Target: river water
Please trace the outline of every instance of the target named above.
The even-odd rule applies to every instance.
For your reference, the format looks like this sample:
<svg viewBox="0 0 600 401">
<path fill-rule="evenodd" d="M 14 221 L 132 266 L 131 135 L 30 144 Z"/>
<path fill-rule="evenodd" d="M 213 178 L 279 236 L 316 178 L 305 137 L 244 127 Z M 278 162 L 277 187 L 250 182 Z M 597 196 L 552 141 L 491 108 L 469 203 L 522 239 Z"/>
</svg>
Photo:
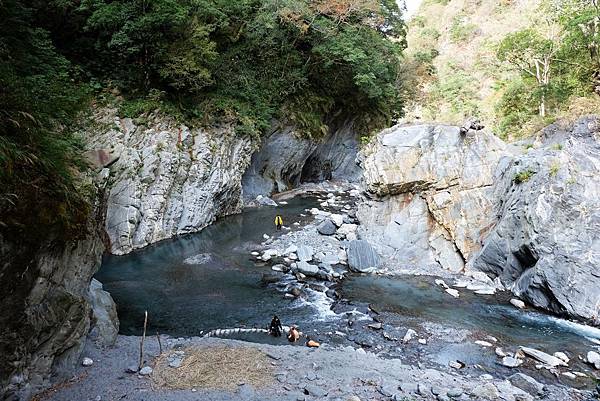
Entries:
<svg viewBox="0 0 600 401">
<path fill-rule="evenodd" d="M 178 336 L 195 336 L 212 329 L 243 327 L 265 327 L 273 314 L 278 314 L 284 324 L 298 324 L 303 329 L 316 335 L 330 333 L 326 341 L 339 344 L 362 343 L 356 339 L 371 337 L 371 343 L 385 343 L 379 347 L 393 356 L 398 349 L 382 340 L 380 334 L 367 329 L 357 334 L 348 334 L 347 319 L 349 310 L 360 310 L 359 318 L 367 316 L 369 303 L 381 312 L 388 327 L 397 327 L 399 332 L 411 327 L 420 332 L 425 325 L 438 325 L 450 330 L 470 332 L 469 341 L 442 340 L 423 354 L 413 349 L 413 355 L 434 364 L 446 365 L 449 361 L 457 359 L 472 365 L 486 365 L 492 370 L 497 367 L 497 359 L 492 348 L 483 349 L 473 344 L 471 340 L 495 336 L 499 345 L 515 350 L 517 346 L 528 346 L 548 352 L 566 351 L 573 359 L 591 349 L 593 339 L 600 338 L 600 330 L 580 325 L 533 311 L 521 311 L 509 305 L 509 293 L 492 296 L 480 296 L 463 289 L 459 298 L 454 299 L 433 283 L 434 277 L 386 277 L 370 275 L 357 275 L 348 277 L 338 289 L 346 301 L 330 307 L 333 303 L 322 291 L 308 290 L 304 298 L 294 299 L 285 298 L 280 286 L 263 284 L 261 278 L 271 268 L 256 265 L 249 255 L 264 240 L 263 235 L 277 236 L 273 223 L 275 213 L 279 213 L 293 231 L 313 217 L 303 215 L 306 209 L 318 206 L 318 199 L 310 196 L 298 196 L 279 206 L 248 209 L 240 214 L 224 218 L 199 233 L 168 240 L 123 256 L 106 255 L 97 277 L 111 294 L 117 305 L 122 335 L 141 335 L 145 309 L 149 314 L 149 331 Z M 241 339 L 275 343 L 282 341 L 263 335 L 247 335 Z M 570 365 L 582 371 L 587 367 L 581 362 L 576 361 Z M 336 332 L 341 336 L 330 335 Z"/>
</svg>

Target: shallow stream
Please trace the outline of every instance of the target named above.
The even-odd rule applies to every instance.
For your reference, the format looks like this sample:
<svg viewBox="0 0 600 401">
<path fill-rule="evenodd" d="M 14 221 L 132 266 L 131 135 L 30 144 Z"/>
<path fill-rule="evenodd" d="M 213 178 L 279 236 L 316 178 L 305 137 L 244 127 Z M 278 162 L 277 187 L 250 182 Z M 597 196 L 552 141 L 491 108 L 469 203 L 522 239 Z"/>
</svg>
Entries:
<svg viewBox="0 0 600 401">
<path fill-rule="evenodd" d="M 600 330 L 559 319 L 534 311 L 520 311 L 508 303 L 509 294 L 482 297 L 464 289 L 456 300 L 433 283 L 434 277 L 385 277 L 372 275 L 350 276 L 337 288 L 345 300 L 337 303 L 332 311 L 333 300 L 328 299 L 323 292 L 309 290 L 304 298 L 287 299 L 276 284 L 265 285 L 261 280 L 263 274 L 271 272 L 269 266 L 257 266 L 249 255 L 264 240 L 263 235 L 277 236 L 273 222 L 275 214 L 279 213 L 292 230 L 298 229 L 312 217 L 303 216 L 305 209 L 318 206 L 318 198 L 298 195 L 285 205 L 248 209 L 241 214 L 224 218 L 199 233 L 168 240 L 124 256 L 106 256 L 97 277 L 116 300 L 122 334 L 141 335 L 145 309 L 149 314 L 149 331 L 176 336 L 195 336 L 213 329 L 243 327 L 265 327 L 274 313 L 278 314 L 284 324 L 296 324 L 322 340 L 340 344 L 367 344 L 392 356 L 406 357 L 405 352 L 393 343 L 382 339 L 380 332 L 364 328 L 364 324 L 354 324 L 363 328 L 361 332 L 348 328 L 348 310 L 360 310 L 359 318 L 369 318 L 368 304 L 380 312 L 384 330 L 396 328 L 400 338 L 408 327 L 431 332 L 440 326 L 440 337 L 411 349 L 409 358 L 447 366 L 449 361 L 458 359 L 468 364 L 500 369 L 493 347 L 501 346 L 513 352 L 519 346 L 528 346 L 548 352 L 565 351 L 575 360 L 578 353 L 584 355 L 594 345 L 589 338 L 600 338 Z M 485 340 L 489 335 L 499 339 L 491 349 L 472 344 L 475 339 Z M 284 340 L 271 338 L 265 335 L 244 335 L 242 339 L 275 343 Z M 569 366 L 583 371 L 587 367 L 581 362 L 575 361 Z M 459 339 L 460 333 L 469 333 L 464 340 Z"/>
</svg>

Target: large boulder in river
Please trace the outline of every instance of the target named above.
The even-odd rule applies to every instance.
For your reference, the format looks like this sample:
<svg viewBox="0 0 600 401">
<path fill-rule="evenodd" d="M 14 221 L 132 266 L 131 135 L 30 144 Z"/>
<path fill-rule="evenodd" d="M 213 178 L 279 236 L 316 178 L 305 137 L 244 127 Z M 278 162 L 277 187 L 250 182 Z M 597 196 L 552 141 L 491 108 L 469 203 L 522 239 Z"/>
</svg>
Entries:
<svg viewBox="0 0 600 401">
<path fill-rule="evenodd" d="M 337 229 L 336 225 L 329 219 L 325 219 L 316 228 L 319 233 L 319 234 L 324 235 L 330 236 L 335 234 Z"/>
<path fill-rule="evenodd" d="M 371 272 L 380 267 L 381 263 L 380 257 L 369 243 L 364 240 L 354 240 L 349 242 L 347 251 L 348 259 L 348 264 L 351 270 L 358 272 Z"/>
<path fill-rule="evenodd" d="M 475 257 L 473 263 L 474 267 L 500 277 L 505 284 L 510 285 L 514 293 L 531 304 L 558 314 L 566 314 L 600 325 L 600 272 L 598 266 L 600 259 L 600 119 L 589 117 L 581 119 L 571 126 L 553 125 L 543 130 L 532 149 L 499 165 L 494 192 L 495 205 L 494 212 L 499 218 L 486 237 L 483 248 Z"/>
<path fill-rule="evenodd" d="M 481 131 L 470 131 L 465 135 L 461 134 L 459 127 L 440 125 L 416 125 L 412 126 L 396 126 L 381 132 L 361 154 L 361 164 L 364 170 L 364 180 L 367 191 L 374 195 L 374 199 L 360 204 L 357 216 L 362 224 L 359 229 L 361 237 L 370 240 L 382 254 L 395 258 L 404 265 L 425 265 L 440 266 L 446 270 L 459 271 L 463 269 L 465 261 L 479 249 L 486 228 L 493 223 L 491 187 L 494 179 L 493 173 L 500 158 L 506 154 L 506 145 L 494 135 Z"/>
</svg>

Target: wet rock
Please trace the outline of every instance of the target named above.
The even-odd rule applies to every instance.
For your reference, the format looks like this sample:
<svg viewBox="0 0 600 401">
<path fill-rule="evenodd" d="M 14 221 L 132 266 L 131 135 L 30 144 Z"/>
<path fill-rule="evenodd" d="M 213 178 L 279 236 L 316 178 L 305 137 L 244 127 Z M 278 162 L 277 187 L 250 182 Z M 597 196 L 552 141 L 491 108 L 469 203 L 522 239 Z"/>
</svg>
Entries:
<svg viewBox="0 0 600 401">
<path fill-rule="evenodd" d="M 297 297 L 301 296 L 302 292 L 300 288 L 296 287 L 294 287 L 288 292 L 295 297 Z"/>
<path fill-rule="evenodd" d="M 333 235 L 335 234 L 337 229 L 335 224 L 329 219 L 326 219 L 317 226 L 317 230 L 319 234 L 328 236 Z"/>
<path fill-rule="evenodd" d="M 564 362 L 568 364 L 570 359 L 569 358 L 564 352 L 556 352 L 552 355 L 560 359 Z"/>
<path fill-rule="evenodd" d="M 591 365 L 595 367 L 595 369 L 600 369 L 600 354 L 594 351 L 589 351 L 586 357 L 586 361 Z"/>
<path fill-rule="evenodd" d="M 278 206 L 277 203 L 267 196 L 259 195 L 255 198 L 255 201 L 258 205 L 263 206 Z"/>
<path fill-rule="evenodd" d="M 508 377 L 508 381 L 514 386 L 534 396 L 542 394 L 544 389 L 544 386 L 531 377 L 522 373 L 517 373 Z"/>
<path fill-rule="evenodd" d="M 352 271 L 368 273 L 376 270 L 380 265 L 381 261 L 379 256 L 373 248 L 370 243 L 364 240 L 355 240 L 349 242 L 347 251 L 348 257 L 348 265 Z"/>
<path fill-rule="evenodd" d="M 88 367 L 93 365 L 93 360 L 92 359 L 88 357 L 84 357 L 82 361 L 82 366 Z"/>
<path fill-rule="evenodd" d="M 280 277 L 282 277 L 278 274 L 275 274 L 278 272 L 273 272 L 275 273 L 267 273 L 263 274 L 261 278 L 261 282 L 264 284 L 272 284 L 277 283 L 280 281 Z"/>
<path fill-rule="evenodd" d="M 408 329 L 402 340 L 403 343 L 407 343 L 408 342 L 417 335 L 416 331 L 412 329 Z"/>
<path fill-rule="evenodd" d="M 144 366 L 143 368 L 139 370 L 139 374 L 143 376 L 147 376 L 152 374 L 153 370 L 152 368 L 148 366 Z"/>
<path fill-rule="evenodd" d="M 520 366 L 523 362 L 522 360 L 509 356 L 505 356 L 502 360 L 502 365 L 507 367 L 514 368 Z"/>
<path fill-rule="evenodd" d="M 520 309 L 526 308 L 525 307 L 525 303 L 522 301 L 518 299 L 514 298 L 513 297 L 510 301 L 511 304 L 516 307 Z"/>
<path fill-rule="evenodd" d="M 547 365 L 552 367 L 561 366 L 568 366 L 565 362 L 560 359 L 556 357 L 535 349 L 526 347 L 520 347 L 521 351 L 525 354 Z"/>
<path fill-rule="evenodd" d="M 319 268 L 316 266 L 308 263 L 304 261 L 301 261 L 297 263 L 297 267 L 298 271 L 308 276 L 313 276 L 319 273 Z"/>
</svg>

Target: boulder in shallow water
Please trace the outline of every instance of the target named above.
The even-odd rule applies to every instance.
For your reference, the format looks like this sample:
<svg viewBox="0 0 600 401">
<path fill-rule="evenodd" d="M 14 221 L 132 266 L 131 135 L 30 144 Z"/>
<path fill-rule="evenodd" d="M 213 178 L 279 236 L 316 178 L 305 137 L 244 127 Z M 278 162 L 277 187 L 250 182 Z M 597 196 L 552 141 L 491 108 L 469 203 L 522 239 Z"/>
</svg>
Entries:
<svg viewBox="0 0 600 401">
<path fill-rule="evenodd" d="M 305 261 L 301 261 L 297 263 L 297 269 L 299 272 L 304 274 L 308 276 L 313 276 L 319 273 L 319 269 L 317 266 L 310 264 Z"/>
<path fill-rule="evenodd" d="M 322 235 L 331 236 L 329 235 L 334 235 L 337 229 L 335 224 L 329 219 L 325 219 L 324 221 L 317 226 L 317 231 Z"/>
<path fill-rule="evenodd" d="M 561 366 L 568 366 L 565 362 L 560 359 L 556 357 L 535 349 L 526 347 L 521 347 L 521 351 L 525 354 L 547 365 L 552 367 Z"/>
<path fill-rule="evenodd" d="M 278 206 L 277 203 L 270 198 L 266 196 L 260 195 L 258 195 L 255 200 L 257 204 L 258 204 L 262 206 Z"/>
<path fill-rule="evenodd" d="M 502 365 L 507 367 L 514 368 L 520 366 L 523 362 L 522 360 L 509 356 L 505 356 L 502 360 Z"/>
<path fill-rule="evenodd" d="M 514 306 L 520 309 L 526 308 L 525 307 L 525 303 L 521 300 L 514 298 L 510 300 L 510 303 Z"/>
<path fill-rule="evenodd" d="M 589 364 L 593 365 L 596 369 L 600 369 L 600 354 L 594 351 L 589 351 L 587 354 L 586 359 Z"/>
<path fill-rule="evenodd" d="M 379 256 L 369 242 L 362 240 L 354 240 L 349 242 L 347 251 L 348 257 L 348 265 L 352 271 L 368 273 L 373 271 L 380 267 L 381 261 Z"/>
</svg>

